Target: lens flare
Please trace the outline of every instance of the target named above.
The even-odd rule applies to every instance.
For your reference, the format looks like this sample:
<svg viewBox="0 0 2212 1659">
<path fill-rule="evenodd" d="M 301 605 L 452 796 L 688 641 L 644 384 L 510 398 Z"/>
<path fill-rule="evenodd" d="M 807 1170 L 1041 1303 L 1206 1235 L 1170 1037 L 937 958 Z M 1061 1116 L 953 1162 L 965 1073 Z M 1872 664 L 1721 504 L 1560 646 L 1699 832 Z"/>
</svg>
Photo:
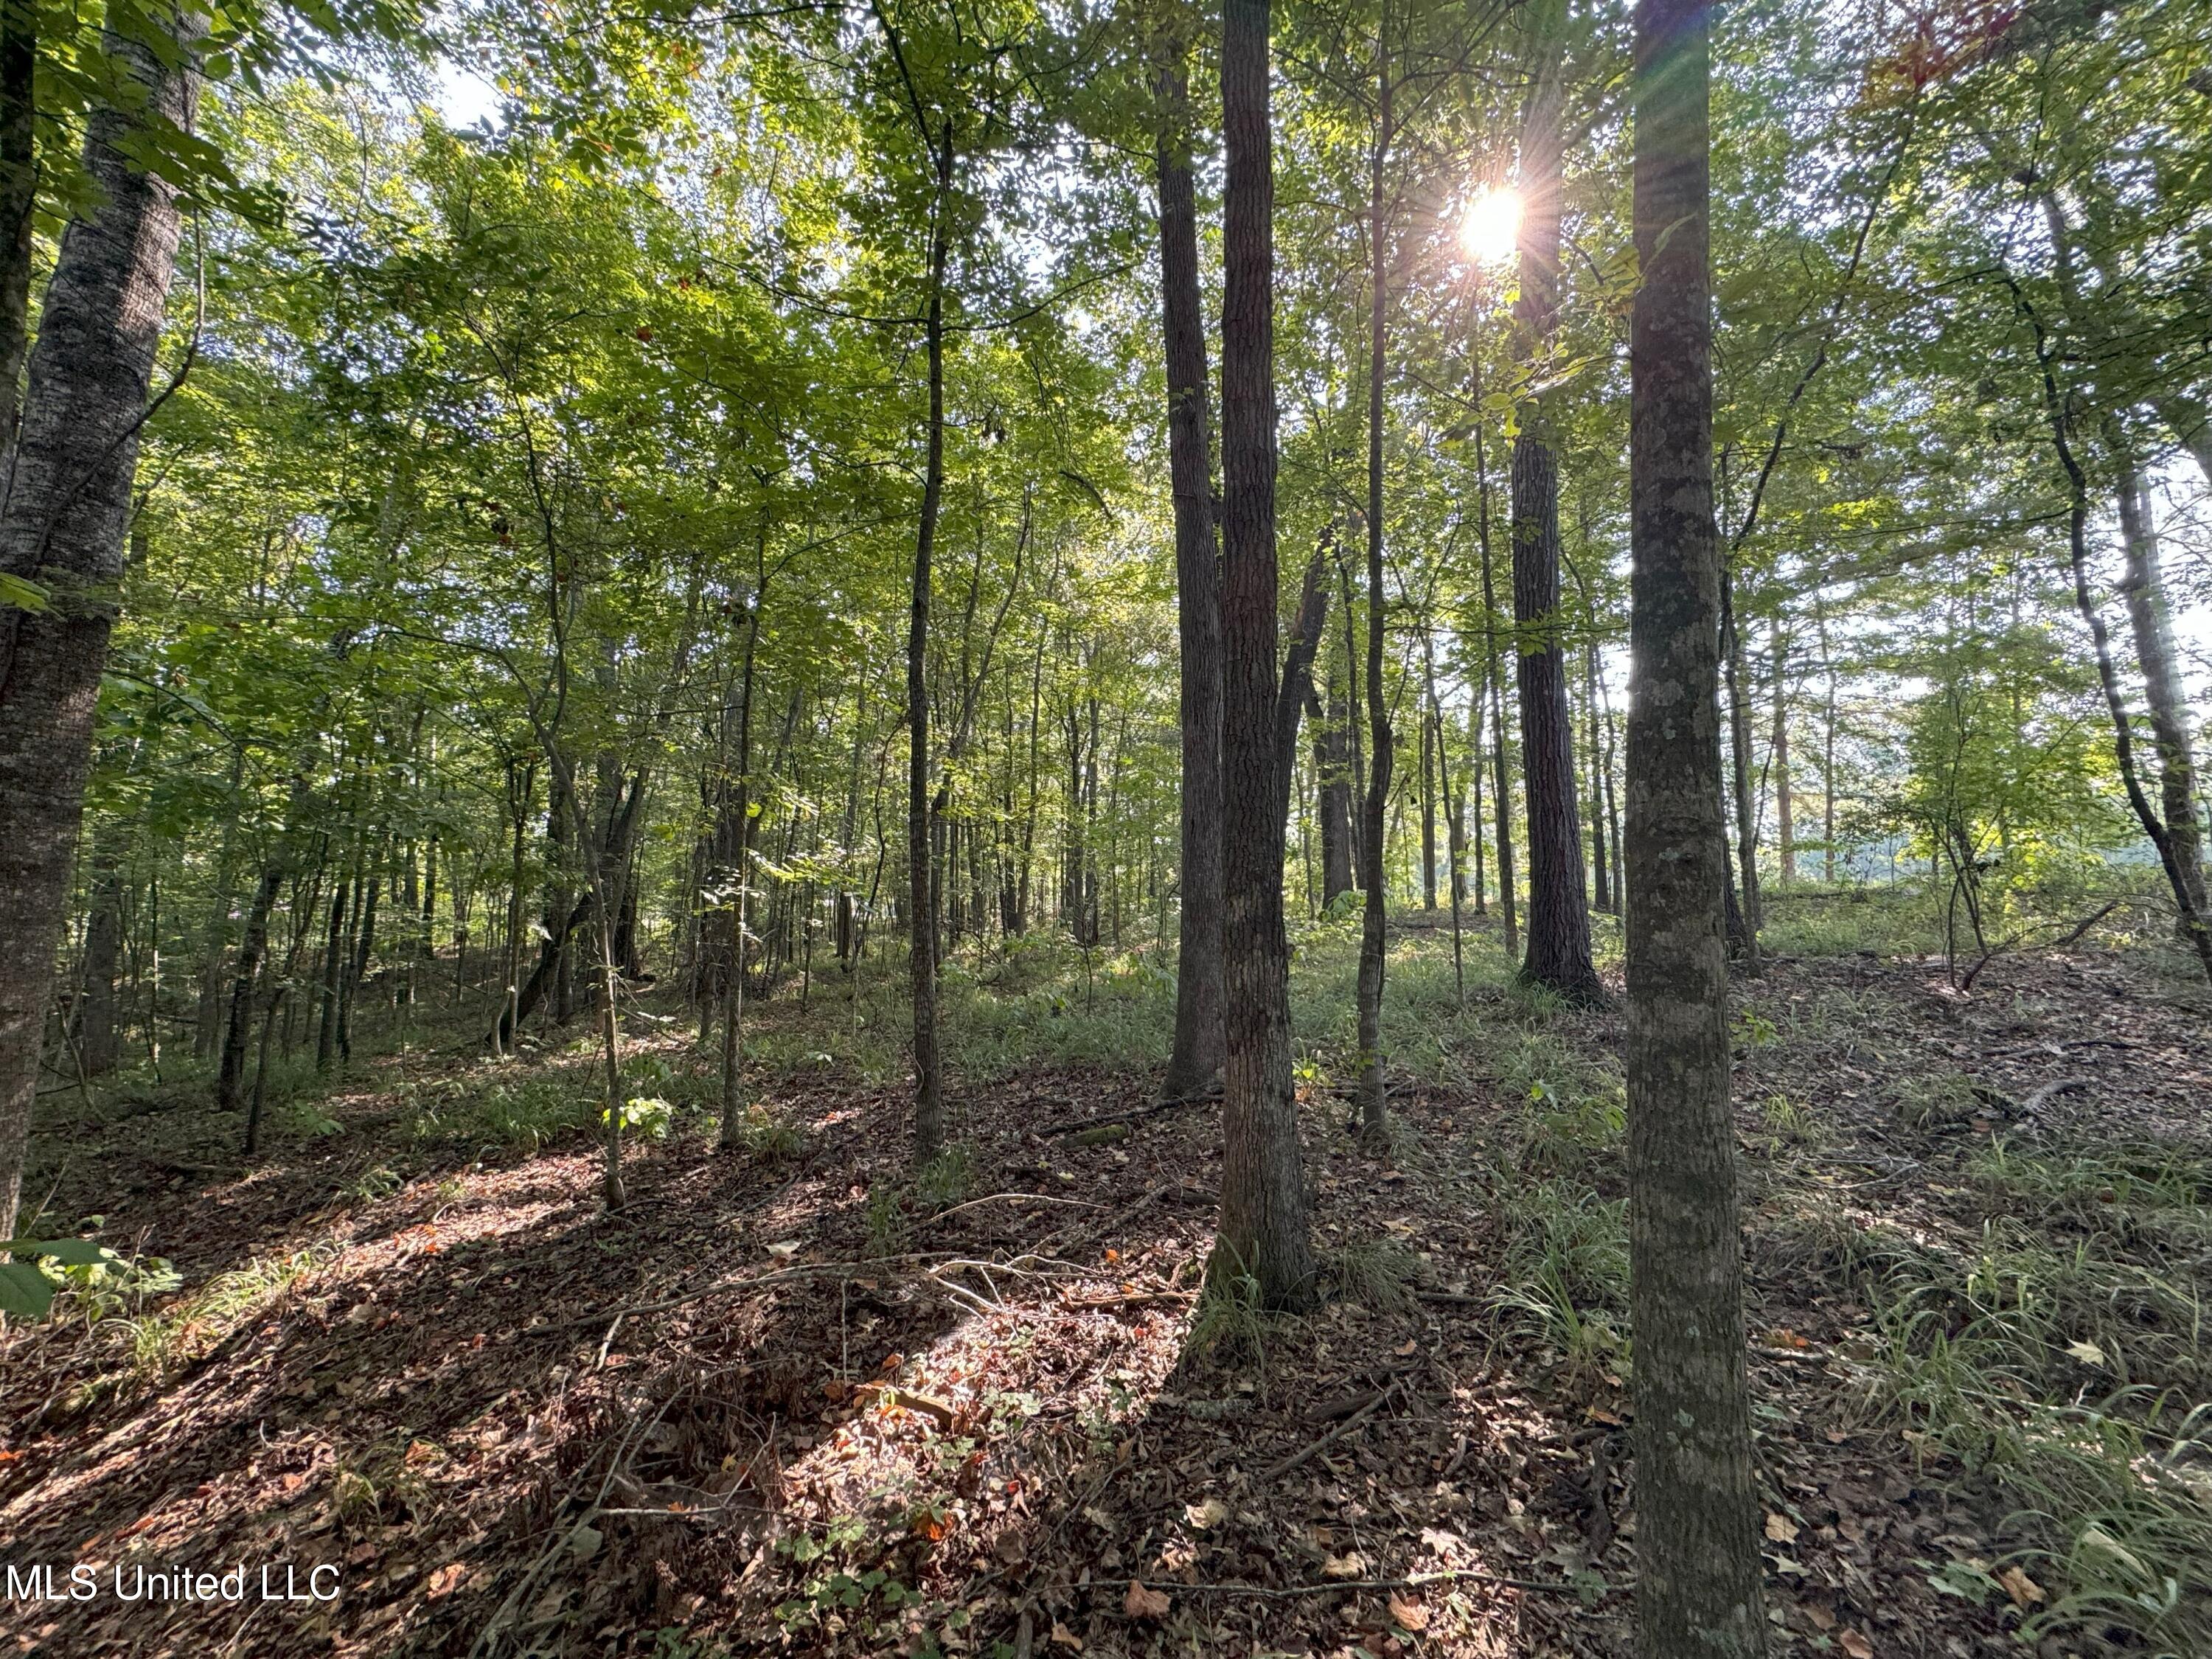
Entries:
<svg viewBox="0 0 2212 1659">
<path fill-rule="evenodd" d="M 1458 240 L 1464 252 L 1477 264 L 1492 264 L 1505 261 L 1516 253 L 1522 208 L 1517 194 L 1509 188 L 1493 187 L 1476 197 L 1463 214 L 1458 229 Z"/>
</svg>

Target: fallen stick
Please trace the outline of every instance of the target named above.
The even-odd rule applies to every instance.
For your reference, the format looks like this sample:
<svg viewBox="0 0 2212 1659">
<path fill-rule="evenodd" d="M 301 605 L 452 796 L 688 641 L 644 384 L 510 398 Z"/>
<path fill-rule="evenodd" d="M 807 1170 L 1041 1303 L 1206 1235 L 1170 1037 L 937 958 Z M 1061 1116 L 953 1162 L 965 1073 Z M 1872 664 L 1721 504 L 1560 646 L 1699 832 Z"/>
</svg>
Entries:
<svg viewBox="0 0 2212 1659">
<path fill-rule="evenodd" d="M 1367 1421 L 1403 1388 L 1403 1378 L 1397 1378 L 1387 1385 L 1365 1405 L 1353 1413 L 1335 1428 L 1262 1472 L 1257 1478 L 1262 1483 L 1269 1482 L 1298 1467 Z"/>
<path fill-rule="evenodd" d="M 1286 1599 L 1342 1592 L 1402 1589 L 1443 1583 L 1476 1582 L 1539 1593 L 1581 1595 L 1594 1588 L 1565 1582 L 1527 1579 L 1468 1569 L 1446 1569 L 1397 1578 L 1322 1582 L 1281 1588 L 1226 1583 L 1188 1583 L 1174 1580 L 1158 1581 L 1139 1580 L 1146 1589 L 1189 1594 L 1222 1594 L 1273 1599 Z M 1595 1591 L 1600 1595 L 1612 1595 L 1629 1587 L 1608 1583 Z"/>
<path fill-rule="evenodd" d="M 1041 1138 L 1053 1138 L 1081 1130 L 1134 1121 L 1177 1110 L 1188 1106 L 1218 1101 L 1222 1097 L 1217 1094 L 1187 1097 L 1133 1108 L 1124 1111 L 1062 1121 L 1036 1131 Z"/>
</svg>

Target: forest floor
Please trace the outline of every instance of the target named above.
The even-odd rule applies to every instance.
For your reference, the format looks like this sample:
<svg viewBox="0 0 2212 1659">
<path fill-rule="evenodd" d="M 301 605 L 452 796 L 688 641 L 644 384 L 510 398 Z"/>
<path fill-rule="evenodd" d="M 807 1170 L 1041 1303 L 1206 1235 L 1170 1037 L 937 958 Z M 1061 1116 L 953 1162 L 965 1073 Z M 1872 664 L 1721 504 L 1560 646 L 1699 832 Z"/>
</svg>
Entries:
<svg viewBox="0 0 2212 1659">
<path fill-rule="evenodd" d="M 1302 1120 L 1329 1300 L 1314 1316 L 1274 1320 L 1197 1290 L 1216 1202 L 1217 1116 L 1204 1104 L 1148 1113 L 1172 987 L 1147 957 L 1039 946 L 952 974 L 957 1153 L 916 1178 L 907 1166 L 892 985 L 771 1003 L 757 1032 L 746 1151 L 715 1153 L 713 1060 L 665 1010 L 634 1017 L 638 1091 L 671 1103 L 664 1133 L 634 1147 L 625 1211 L 602 1212 L 587 1043 L 487 1060 L 457 1023 L 327 1080 L 283 1072 L 271 1150 L 248 1166 L 196 1073 L 50 1100 L 29 1198 L 51 1191 L 47 1223 L 174 1263 L 180 1287 L 85 1286 L 49 1325 L 0 1338 L 0 1534 L 9 1565 L 94 1566 L 94 1600 L 0 1602 L 0 1631 L 21 1651 L 53 1655 L 812 1654 L 1627 1656 L 1633 1567 L 1618 1012 L 1572 1013 L 1510 987 L 1492 923 L 1470 935 L 1468 1006 L 1455 1006 L 1448 933 L 1412 916 L 1393 941 L 1391 1150 L 1356 1147 L 1330 1073 L 1349 1053 L 1351 933 L 1310 929 L 1297 952 Z M 2104 943 L 1999 958 L 1963 996 L 1936 957 L 1848 949 L 1825 922 L 1737 989 L 1736 1073 L 1758 1449 L 1774 1650 L 1850 1656 L 2212 1652 L 2212 1465 L 2201 1407 L 2212 1390 L 2212 1023 L 2165 949 Z M 108 1583 L 116 1565 L 247 1571 L 249 1600 L 118 1601 Z M 337 1566 L 334 1601 L 262 1601 L 263 1565 L 306 1595 L 316 1564 Z"/>
</svg>

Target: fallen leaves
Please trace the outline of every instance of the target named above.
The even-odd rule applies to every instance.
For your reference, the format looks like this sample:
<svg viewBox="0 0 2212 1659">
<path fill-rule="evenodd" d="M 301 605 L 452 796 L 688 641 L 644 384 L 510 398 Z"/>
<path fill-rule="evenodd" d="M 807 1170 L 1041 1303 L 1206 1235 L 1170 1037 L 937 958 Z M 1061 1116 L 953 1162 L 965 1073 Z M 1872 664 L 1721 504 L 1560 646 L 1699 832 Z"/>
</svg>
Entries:
<svg viewBox="0 0 2212 1659">
<path fill-rule="evenodd" d="M 1365 1571 L 1364 1562 L 1358 1553 L 1339 1556 L 1330 1555 L 1323 1563 L 1321 1571 L 1322 1577 L 1334 1581 L 1352 1581 L 1362 1577 Z"/>
<path fill-rule="evenodd" d="M 1766 1539 L 1776 1543 L 1790 1544 L 1796 1542 L 1801 1531 L 1796 1523 L 1779 1513 L 1769 1512 L 1765 1516 L 1764 1534 Z"/>
<path fill-rule="evenodd" d="M 1226 1505 L 1218 1498 L 1210 1498 L 1199 1504 L 1186 1505 L 1183 1513 L 1185 1522 L 1194 1530 L 1202 1531 L 1210 1529 L 1226 1519 L 1229 1512 Z"/>
<path fill-rule="evenodd" d="M 2019 1565 L 2007 1566 L 1997 1577 L 1999 1583 L 2016 1606 L 2024 1611 L 2045 1601 L 2045 1592 Z"/>
<path fill-rule="evenodd" d="M 1392 1619 L 1402 1628 L 1409 1632 L 1418 1633 L 1426 1630 L 1430 1617 L 1428 1609 L 1418 1601 L 1393 1594 L 1387 1600 Z"/>
<path fill-rule="evenodd" d="M 1133 1578 L 1129 1581 L 1123 1604 L 1125 1615 L 1133 1620 L 1158 1621 L 1165 1618 L 1171 1607 L 1171 1599 L 1167 1594 L 1146 1588 L 1141 1581 Z"/>
<path fill-rule="evenodd" d="M 1838 1646 L 1850 1659 L 1874 1659 L 1875 1650 L 1872 1643 L 1858 1631 L 1848 1627 L 1838 1631 L 1836 1639 Z"/>
</svg>

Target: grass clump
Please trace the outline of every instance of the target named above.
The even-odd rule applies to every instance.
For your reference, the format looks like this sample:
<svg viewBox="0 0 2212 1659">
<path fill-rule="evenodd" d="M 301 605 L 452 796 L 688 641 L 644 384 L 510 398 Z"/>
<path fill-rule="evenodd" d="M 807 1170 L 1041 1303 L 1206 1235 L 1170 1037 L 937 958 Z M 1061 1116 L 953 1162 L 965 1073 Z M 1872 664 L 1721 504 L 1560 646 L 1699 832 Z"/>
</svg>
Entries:
<svg viewBox="0 0 2212 1659">
<path fill-rule="evenodd" d="M 1493 1305 L 1553 1352 L 1555 1363 L 1571 1386 L 1586 1386 L 1616 1376 L 1627 1352 L 1625 1322 L 1629 1272 L 1626 1200 L 1607 1200 L 1582 1183 L 1555 1176 L 1526 1188 L 1507 1199 L 1507 1218 L 1513 1231 L 1508 1249 L 1506 1282 L 1493 1293 Z"/>
<path fill-rule="evenodd" d="M 1343 1299 L 1380 1312 L 1397 1314 L 1411 1310 L 1416 1302 L 1411 1284 L 1419 1273 L 1419 1261 L 1410 1251 L 1393 1240 L 1383 1239 L 1357 1242 L 1337 1252 L 1329 1264 L 1331 1275 Z"/>
</svg>

